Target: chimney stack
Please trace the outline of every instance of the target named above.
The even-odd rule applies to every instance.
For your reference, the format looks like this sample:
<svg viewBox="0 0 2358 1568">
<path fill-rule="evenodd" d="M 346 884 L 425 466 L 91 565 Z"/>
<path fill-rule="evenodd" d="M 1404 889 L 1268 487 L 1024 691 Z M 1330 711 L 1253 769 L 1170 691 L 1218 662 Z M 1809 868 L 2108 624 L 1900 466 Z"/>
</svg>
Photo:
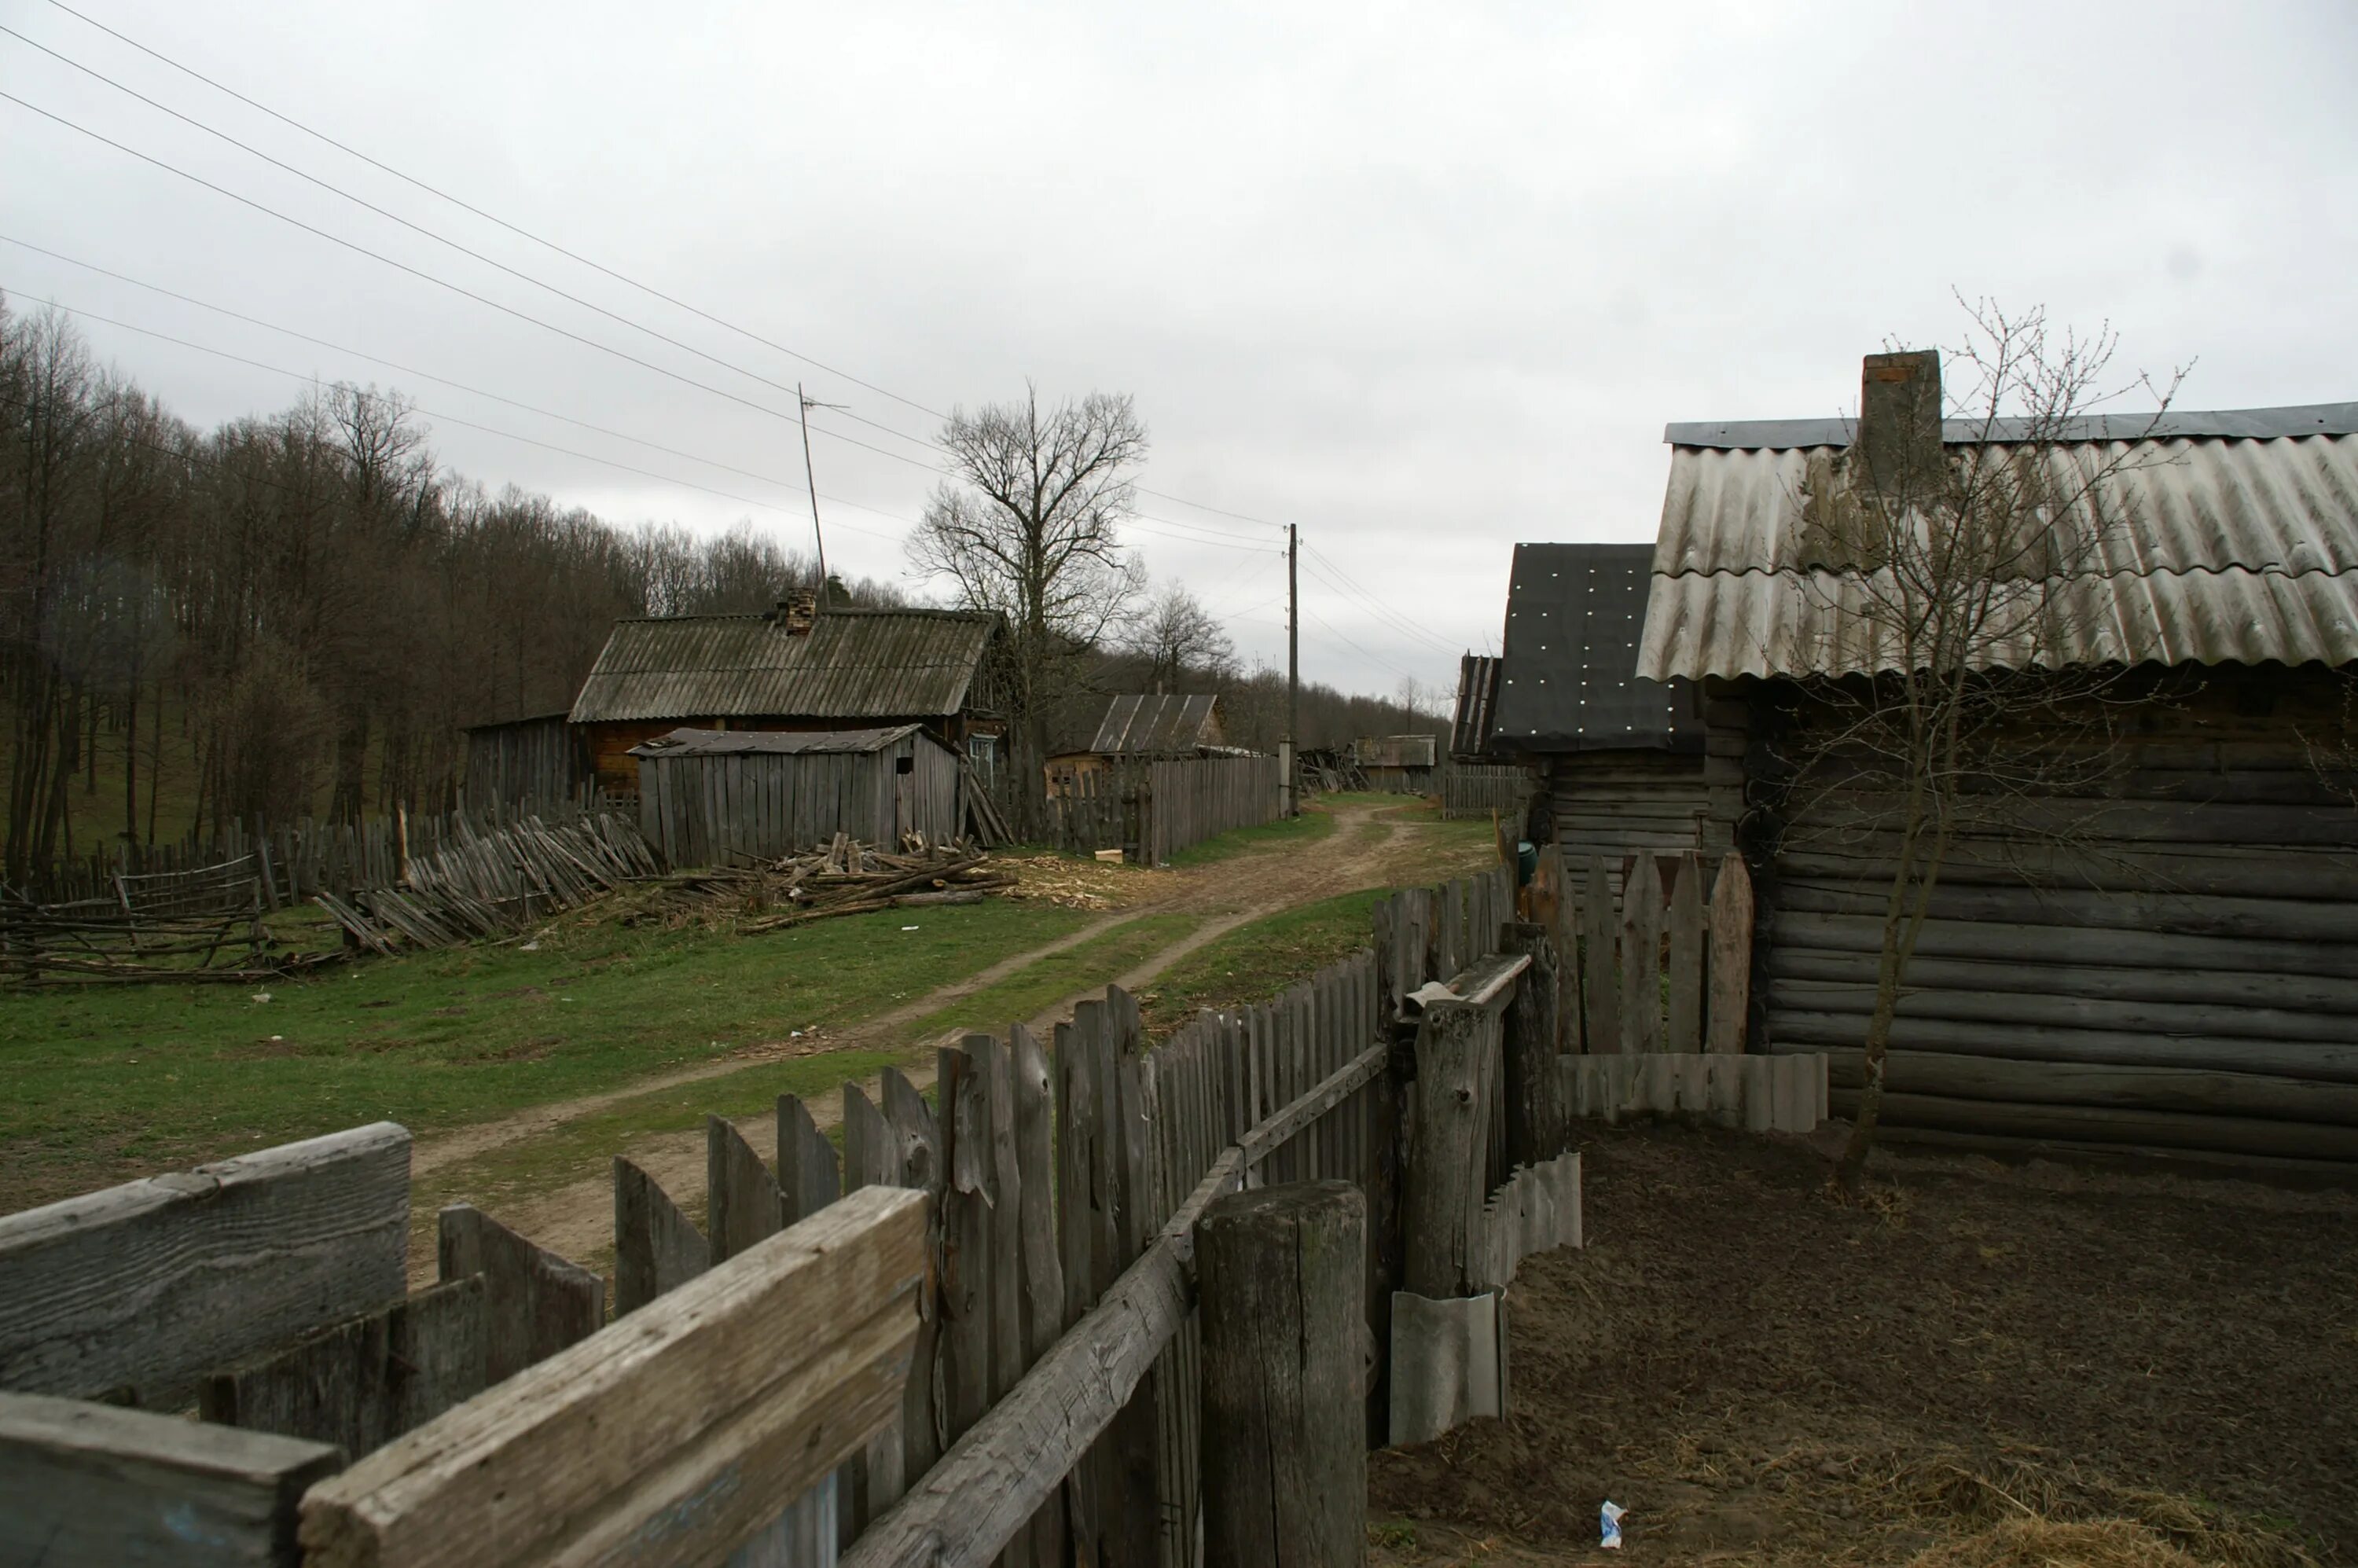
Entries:
<svg viewBox="0 0 2358 1568">
<path fill-rule="evenodd" d="M 788 635 L 806 635 L 812 631 L 817 613 L 817 596 L 810 593 L 797 593 L 777 601 L 771 618 Z"/>
<path fill-rule="evenodd" d="M 1863 365 L 1860 412 L 1856 439 L 1852 450 L 1854 481 L 1867 484 L 1888 496 L 1902 497 L 1933 489 L 1942 470 L 1942 398 L 1939 351 L 1935 349 L 1866 355 Z"/>
</svg>

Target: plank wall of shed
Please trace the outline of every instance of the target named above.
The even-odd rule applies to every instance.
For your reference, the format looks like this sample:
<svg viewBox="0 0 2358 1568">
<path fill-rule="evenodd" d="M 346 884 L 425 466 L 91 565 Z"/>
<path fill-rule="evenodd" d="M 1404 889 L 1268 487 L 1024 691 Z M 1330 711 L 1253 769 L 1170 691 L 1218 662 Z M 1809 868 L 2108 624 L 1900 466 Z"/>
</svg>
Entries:
<svg viewBox="0 0 2358 1568">
<path fill-rule="evenodd" d="M 1642 849 L 1662 856 L 1697 849 L 1706 806 L 1703 758 L 1651 748 L 1554 754 L 1542 760 L 1549 801 L 1568 873 L 1579 883 L 1591 856 L 1602 857 L 1614 876 L 1617 897 L 1621 865 Z"/>
<path fill-rule="evenodd" d="M 2358 675 L 2309 666 L 2169 671 L 2160 696 L 2131 710 L 2114 768 L 2082 793 L 2022 801 L 2016 827 L 1964 836 L 1944 865 L 1895 1024 L 1885 1122 L 1960 1134 L 2358 1161 L 2358 804 L 2314 748 L 2347 744 L 2344 684 Z M 1779 781 L 1781 760 L 1804 753 L 1810 718 L 1785 686 L 1749 681 L 1714 684 L 1710 695 L 1706 849 L 1740 838 L 1756 868 L 1755 1035 L 1775 1051 L 1833 1052 L 1834 1110 L 1853 1108 L 1897 839 L 1868 796 L 1834 796 L 1786 821 L 1799 796 Z M 2073 823 L 2069 841 L 2034 823 Z"/>
<path fill-rule="evenodd" d="M 691 755 L 637 759 L 642 830 L 676 867 L 726 863 L 733 853 L 773 859 L 829 841 L 838 831 L 872 844 L 893 844 L 904 824 L 942 841 L 955 835 L 959 773 L 955 756 L 920 735 L 873 753 Z M 914 753 L 912 773 L 897 774 L 895 760 Z"/>
</svg>

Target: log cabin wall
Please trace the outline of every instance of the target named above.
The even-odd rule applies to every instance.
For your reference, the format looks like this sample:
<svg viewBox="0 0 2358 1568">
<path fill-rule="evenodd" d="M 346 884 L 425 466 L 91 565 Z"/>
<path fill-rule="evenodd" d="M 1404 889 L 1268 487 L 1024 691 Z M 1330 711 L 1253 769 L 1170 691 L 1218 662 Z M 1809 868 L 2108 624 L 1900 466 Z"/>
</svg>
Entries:
<svg viewBox="0 0 2358 1568">
<path fill-rule="evenodd" d="M 1883 1121 L 1919 1131 L 2307 1159 L 2358 1160 L 2358 783 L 2350 773 L 2348 708 L 2358 670 L 2309 664 L 2150 670 L 2150 697 L 2129 710 L 2103 778 L 2021 801 L 2014 826 L 1966 834 L 1946 860 L 1897 1016 Z M 1820 795 L 1780 776 L 1784 760 L 1807 754 L 1813 716 L 1789 682 L 1746 679 L 1709 683 L 1705 845 L 1740 844 L 1757 871 L 1756 1034 L 1772 1052 L 1833 1052 L 1833 1110 L 1853 1108 L 1897 840 L 1872 798 Z"/>
</svg>

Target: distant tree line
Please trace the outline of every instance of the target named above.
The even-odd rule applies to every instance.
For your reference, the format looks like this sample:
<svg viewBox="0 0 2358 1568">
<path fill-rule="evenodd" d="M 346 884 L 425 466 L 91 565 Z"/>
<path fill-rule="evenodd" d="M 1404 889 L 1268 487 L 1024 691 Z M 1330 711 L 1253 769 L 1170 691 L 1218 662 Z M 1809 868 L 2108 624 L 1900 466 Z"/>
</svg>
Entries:
<svg viewBox="0 0 2358 1568">
<path fill-rule="evenodd" d="M 135 384 L 95 364 L 81 335 L 55 313 L 14 311 L 0 298 L 0 693 L 5 704 L 6 876 L 106 840 L 155 840 L 157 775 L 167 749 L 195 762 L 194 820 L 216 828 L 228 818 L 440 807 L 454 798 L 464 724 L 567 708 L 617 617 L 755 610 L 817 584 L 808 558 L 748 529 L 702 540 L 676 526 L 623 528 L 513 487 L 495 494 L 438 466 L 409 404 L 398 395 L 341 384 L 315 388 L 282 412 L 199 432 Z M 860 581 L 849 597 L 870 604 L 898 600 L 891 586 Z M 111 798 L 92 794 L 103 752 Z"/>
</svg>

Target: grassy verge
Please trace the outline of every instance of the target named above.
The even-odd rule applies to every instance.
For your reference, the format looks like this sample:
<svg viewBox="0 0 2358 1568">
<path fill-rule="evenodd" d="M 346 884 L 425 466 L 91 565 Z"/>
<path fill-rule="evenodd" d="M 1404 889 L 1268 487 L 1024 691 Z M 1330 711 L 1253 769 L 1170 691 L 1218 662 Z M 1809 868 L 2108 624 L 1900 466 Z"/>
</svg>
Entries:
<svg viewBox="0 0 2358 1568">
<path fill-rule="evenodd" d="M 1169 863 L 1174 866 L 1193 866 L 1213 863 L 1249 852 L 1309 844 L 1331 835 L 1336 823 L 1331 812 L 1313 806 L 1295 816 L 1226 833 L 1174 853 Z"/>
<path fill-rule="evenodd" d="M 1173 966 L 1140 1000 L 1150 1034 L 1168 1033 L 1203 1008 L 1222 1009 L 1257 1003 L 1370 943 L 1372 908 L 1389 890 L 1369 889 L 1334 897 L 1238 926 Z"/>
<path fill-rule="evenodd" d="M 849 917 L 760 937 L 579 923 L 541 936 L 536 948 L 481 946 L 360 963 L 310 980 L 268 988 L 154 986 L 0 996 L 0 1184 L 17 1207 L 131 1176 L 387 1117 L 423 1132 L 628 1084 L 633 1078 L 719 1058 L 801 1031 L 838 1029 L 1078 928 L 1089 916 L 1045 903 L 996 900 L 972 906 Z"/>
<path fill-rule="evenodd" d="M 1037 959 L 1004 979 L 975 992 L 918 1022 L 910 1032 L 914 1038 L 930 1038 L 953 1030 L 1003 1032 L 1011 1022 L 1029 1020 L 1066 997 L 1109 984 L 1164 947 L 1187 936 L 1202 921 L 1196 914 L 1174 914 L 1141 917 L 1113 927 L 1069 949 Z"/>
</svg>

